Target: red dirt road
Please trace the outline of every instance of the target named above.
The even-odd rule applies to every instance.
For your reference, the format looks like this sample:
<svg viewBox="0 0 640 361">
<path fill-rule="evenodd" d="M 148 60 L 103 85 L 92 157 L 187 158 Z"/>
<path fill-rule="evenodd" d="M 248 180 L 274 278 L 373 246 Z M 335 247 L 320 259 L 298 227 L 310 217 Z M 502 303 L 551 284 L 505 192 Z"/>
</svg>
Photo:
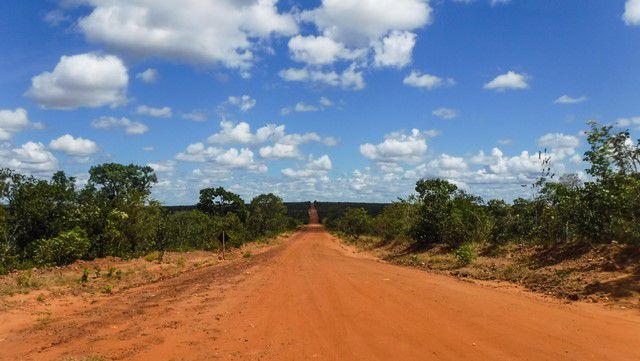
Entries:
<svg viewBox="0 0 640 361">
<path fill-rule="evenodd" d="M 578 304 L 566 305 L 524 292 L 477 285 L 412 269 L 386 264 L 354 253 L 344 247 L 318 225 L 311 225 L 280 246 L 258 255 L 221 266 L 214 266 L 103 298 L 94 304 L 53 309 L 54 319 L 45 325 L 19 328 L 0 325 L 0 360 L 58 360 L 70 356 L 98 355 L 110 360 L 484 360 L 640 360 L 640 316 L 635 311 L 615 312 L 596 305 Z"/>
</svg>

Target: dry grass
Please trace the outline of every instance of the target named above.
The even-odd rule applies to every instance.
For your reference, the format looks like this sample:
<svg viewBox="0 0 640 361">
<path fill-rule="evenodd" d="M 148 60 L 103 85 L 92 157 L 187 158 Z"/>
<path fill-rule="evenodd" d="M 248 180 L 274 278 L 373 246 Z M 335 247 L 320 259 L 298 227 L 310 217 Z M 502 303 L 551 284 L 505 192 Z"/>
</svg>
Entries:
<svg viewBox="0 0 640 361">
<path fill-rule="evenodd" d="M 371 237 L 363 237 L 356 244 L 361 250 L 370 252 L 380 258 L 392 263 L 434 271 L 462 278 L 489 281 L 505 281 L 523 286 L 533 291 L 569 300 L 580 300 L 592 302 L 603 302 L 628 307 L 640 308 L 640 249 L 614 244 L 591 247 L 579 247 L 572 245 L 550 249 L 541 247 L 517 245 L 507 245 L 500 247 L 473 246 L 478 256 L 468 265 L 461 264 L 453 252 L 442 247 L 435 247 L 426 251 L 417 253 L 410 252 L 409 242 L 385 243 Z M 345 242 L 353 244 L 353 239 Z"/>
<path fill-rule="evenodd" d="M 221 253 L 215 252 L 195 251 L 182 253 L 176 252 L 167 252 L 163 254 L 155 252 L 140 258 L 127 261 L 112 257 L 90 261 L 78 261 L 71 265 L 63 267 L 55 267 L 14 272 L 8 275 L 0 276 L 0 303 L 7 307 L 12 304 L 15 297 L 23 298 L 30 296 L 38 303 L 45 304 L 50 300 L 62 295 L 89 295 L 94 296 L 101 295 L 106 296 L 130 288 L 154 282 L 169 277 L 174 277 L 184 272 L 215 265 L 222 261 Z M 225 256 L 225 260 L 230 260 L 253 255 L 261 252 L 267 245 L 276 244 L 287 238 L 291 234 L 284 234 L 274 239 L 247 244 L 238 249 L 228 249 Z"/>
</svg>

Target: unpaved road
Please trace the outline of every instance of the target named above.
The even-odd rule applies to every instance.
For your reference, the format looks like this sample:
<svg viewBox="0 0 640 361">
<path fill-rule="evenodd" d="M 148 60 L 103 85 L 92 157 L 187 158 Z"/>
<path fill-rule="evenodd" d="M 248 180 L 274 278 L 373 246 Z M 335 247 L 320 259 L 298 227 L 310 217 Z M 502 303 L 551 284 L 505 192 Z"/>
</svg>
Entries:
<svg viewBox="0 0 640 361">
<path fill-rule="evenodd" d="M 281 245 L 258 255 L 221 266 L 211 266 L 152 284 L 101 298 L 93 304 L 71 303 L 52 309 L 52 319 L 45 323 L 18 326 L 19 321 L 0 326 L 0 360 L 57 360 L 98 354 L 108 360 L 501 360 L 640 360 L 640 317 L 637 313 L 607 310 L 597 305 L 577 304 L 567 305 L 524 292 L 477 285 L 412 269 L 386 264 L 356 254 L 342 246 L 320 226 L 311 225 Z"/>
</svg>

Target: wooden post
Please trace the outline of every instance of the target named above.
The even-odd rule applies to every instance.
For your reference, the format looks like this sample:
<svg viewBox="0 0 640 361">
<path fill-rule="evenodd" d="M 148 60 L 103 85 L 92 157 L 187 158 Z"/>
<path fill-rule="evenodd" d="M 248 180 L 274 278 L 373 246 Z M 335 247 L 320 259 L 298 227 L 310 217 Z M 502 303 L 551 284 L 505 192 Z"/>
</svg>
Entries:
<svg viewBox="0 0 640 361">
<path fill-rule="evenodd" d="M 222 259 L 225 260 L 226 245 L 225 244 L 225 231 L 223 231 L 222 234 L 222 244 L 223 246 Z"/>
</svg>

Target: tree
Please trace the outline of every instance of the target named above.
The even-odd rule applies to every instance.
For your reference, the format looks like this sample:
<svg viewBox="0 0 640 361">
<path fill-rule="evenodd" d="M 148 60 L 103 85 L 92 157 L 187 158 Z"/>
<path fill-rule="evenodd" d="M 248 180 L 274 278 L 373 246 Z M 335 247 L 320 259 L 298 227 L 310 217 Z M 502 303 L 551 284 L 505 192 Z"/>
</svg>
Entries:
<svg viewBox="0 0 640 361">
<path fill-rule="evenodd" d="M 354 238 L 357 240 L 364 234 L 370 231 L 370 218 L 368 214 L 365 209 L 361 208 L 349 208 L 344 215 L 338 222 L 340 230 L 344 232 L 346 235 Z"/>
<path fill-rule="evenodd" d="M 254 198 L 249 205 L 249 215 L 247 221 L 247 225 L 250 232 L 256 237 L 272 235 L 282 232 L 287 226 L 287 209 L 282 200 L 282 199 L 271 193 L 269 194 L 262 194 Z"/>
<path fill-rule="evenodd" d="M 458 189 L 457 186 L 445 180 L 439 179 L 422 179 L 417 182 L 415 189 L 417 193 L 418 207 L 419 205 L 418 219 L 412 231 L 413 238 L 417 241 L 420 246 L 428 246 L 434 244 L 443 242 L 443 228 L 445 220 L 449 217 L 451 213 L 452 199 Z"/>
<path fill-rule="evenodd" d="M 591 129 L 587 133 L 587 140 L 591 148 L 585 153 L 584 160 L 592 165 L 586 172 L 599 180 L 605 180 L 614 175 L 625 175 L 638 174 L 640 166 L 640 139 L 635 145 L 628 130 L 612 134 L 612 126 L 600 126 L 594 120 L 589 123 Z"/>
<path fill-rule="evenodd" d="M 385 207 L 382 213 L 376 216 L 373 221 L 373 227 L 377 235 L 381 237 L 383 241 L 388 242 L 395 240 L 405 240 L 410 238 L 410 232 L 414 225 L 416 214 L 416 206 L 408 201 L 399 201 Z"/>
<path fill-rule="evenodd" d="M 200 199 L 197 208 L 204 213 L 214 216 L 224 216 L 230 213 L 235 214 L 240 220 L 244 221 L 246 218 L 246 205 L 240 196 L 234 193 L 228 191 L 221 187 L 216 188 L 205 188 L 200 191 Z"/>
<path fill-rule="evenodd" d="M 90 169 L 89 187 L 96 187 L 101 195 L 110 201 L 117 204 L 122 203 L 144 201 L 150 195 L 152 184 L 157 182 L 157 177 L 153 169 L 147 166 L 129 165 L 125 165 L 114 163 L 107 163 L 101 165 L 95 166 Z"/>
</svg>

